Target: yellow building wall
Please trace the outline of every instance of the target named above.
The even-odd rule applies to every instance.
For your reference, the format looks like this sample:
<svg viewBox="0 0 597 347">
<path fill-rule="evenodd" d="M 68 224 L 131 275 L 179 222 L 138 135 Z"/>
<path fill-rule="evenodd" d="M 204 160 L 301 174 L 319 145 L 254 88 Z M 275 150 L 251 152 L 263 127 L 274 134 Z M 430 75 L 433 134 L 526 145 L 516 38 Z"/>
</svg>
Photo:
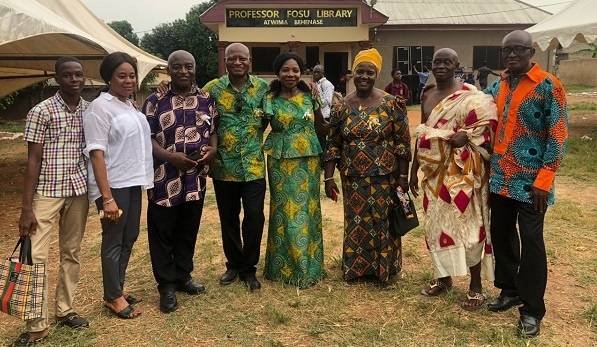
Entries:
<svg viewBox="0 0 597 347">
<path fill-rule="evenodd" d="M 341 42 L 364 41 L 369 40 L 369 29 L 367 26 L 349 27 L 281 27 L 267 28 L 255 27 L 251 28 L 235 27 L 226 27 L 225 24 L 219 24 L 219 29 L 218 33 L 220 41 L 235 42 L 252 42 L 257 41 L 261 42 L 274 43 L 293 41 L 304 42 Z"/>
</svg>

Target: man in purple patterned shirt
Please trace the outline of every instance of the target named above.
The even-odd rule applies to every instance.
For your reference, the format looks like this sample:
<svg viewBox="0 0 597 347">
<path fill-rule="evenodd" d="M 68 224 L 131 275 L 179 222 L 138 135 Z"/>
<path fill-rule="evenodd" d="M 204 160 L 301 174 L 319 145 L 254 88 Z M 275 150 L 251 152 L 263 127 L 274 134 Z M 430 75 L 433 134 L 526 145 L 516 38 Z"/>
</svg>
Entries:
<svg viewBox="0 0 597 347">
<path fill-rule="evenodd" d="M 216 125 L 217 113 L 213 99 L 208 94 L 197 87 L 195 83 L 195 58 L 187 51 L 175 51 L 168 57 L 168 72 L 172 80 L 167 91 L 163 93 L 157 92 L 150 95 L 144 103 L 142 111 L 147 117 L 151 131 L 155 172 L 154 188 L 148 192 L 149 205 L 147 214 L 149 247 L 154 276 L 157 282 L 160 295 L 160 310 L 166 314 L 177 309 L 176 291 L 183 291 L 193 295 L 202 293 L 205 289 L 204 285 L 192 280 L 193 260 L 195 245 L 203 207 L 208 165 L 215 156 L 217 145 Z"/>
</svg>

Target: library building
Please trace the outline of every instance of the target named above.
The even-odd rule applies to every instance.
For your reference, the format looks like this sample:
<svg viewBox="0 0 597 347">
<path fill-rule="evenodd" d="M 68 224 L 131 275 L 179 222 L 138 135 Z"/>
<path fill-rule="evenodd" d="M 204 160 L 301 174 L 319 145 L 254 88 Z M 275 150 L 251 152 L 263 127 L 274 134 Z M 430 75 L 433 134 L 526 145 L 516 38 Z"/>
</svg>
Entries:
<svg viewBox="0 0 597 347">
<path fill-rule="evenodd" d="M 360 50 L 373 47 L 379 50 L 383 58 L 383 67 L 377 82 L 377 87 L 382 88 L 391 81 L 391 70 L 400 69 L 404 80 L 411 88 L 414 99 L 417 95 L 418 81 L 417 71 L 423 71 L 430 66 L 434 51 L 449 46 L 459 54 L 460 64 L 464 73 L 471 73 L 477 68 L 485 64 L 496 71 L 503 70 L 499 50 L 503 36 L 512 30 L 525 29 L 548 17 L 550 13 L 519 0 L 493 0 L 490 9 L 478 0 L 441 1 L 381 0 L 374 1 L 352 0 L 221 0 L 201 15 L 201 22 L 219 35 L 219 74 L 225 74 L 224 49 L 231 42 L 242 42 L 250 48 L 252 60 L 252 73 L 269 80 L 273 78 L 272 62 L 280 52 L 293 51 L 301 56 L 310 70 L 319 63 L 324 66 L 326 78 L 332 82 L 340 92 L 349 92 L 354 89 L 350 71 L 353 58 Z M 548 70 L 553 64 L 548 53 L 537 50 L 534 60 Z M 310 79 L 308 70 L 303 78 Z"/>
</svg>

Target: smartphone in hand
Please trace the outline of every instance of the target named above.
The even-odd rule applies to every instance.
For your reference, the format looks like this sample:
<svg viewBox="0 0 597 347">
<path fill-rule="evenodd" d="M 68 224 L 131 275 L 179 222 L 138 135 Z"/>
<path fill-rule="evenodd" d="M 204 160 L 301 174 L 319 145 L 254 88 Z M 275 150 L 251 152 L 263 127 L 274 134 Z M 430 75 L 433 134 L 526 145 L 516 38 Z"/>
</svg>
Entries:
<svg viewBox="0 0 597 347">
<path fill-rule="evenodd" d="M 192 160 L 197 161 L 201 158 L 203 154 L 202 151 L 198 150 L 196 150 L 187 155 L 188 158 Z"/>
</svg>

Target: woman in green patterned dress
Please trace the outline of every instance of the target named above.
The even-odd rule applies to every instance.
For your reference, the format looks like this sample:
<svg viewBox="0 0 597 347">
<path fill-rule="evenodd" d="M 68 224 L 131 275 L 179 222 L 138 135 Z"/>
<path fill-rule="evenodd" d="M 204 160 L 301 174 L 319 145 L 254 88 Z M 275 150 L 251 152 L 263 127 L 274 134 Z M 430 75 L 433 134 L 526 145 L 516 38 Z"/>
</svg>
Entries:
<svg viewBox="0 0 597 347">
<path fill-rule="evenodd" d="M 324 121 L 319 108 L 319 104 L 311 94 L 310 89 L 300 78 L 304 68 L 302 60 L 295 53 L 282 53 L 274 60 L 274 70 L 279 78 L 271 82 L 270 90 L 265 102 L 264 111 L 272 129 L 264 144 L 264 152 L 267 156 L 268 179 L 270 190 L 270 207 L 268 239 L 265 261 L 264 277 L 271 280 L 280 281 L 304 288 L 316 283 L 324 276 L 322 226 L 320 202 L 320 154 L 322 150 L 319 144 L 315 127 L 316 123 L 320 132 L 324 132 Z"/>
<path fill-rule="evenodd" d="M 330 119 L 330 133 L 325 157 L 325 193 L 334 200 L 339 192 L 333 177 L 336 165 L 341 175 L 344 206 L 344 217 L 343 274 L 345 280 L 374 279 L 385 285 L 401 268 L 401 240 L 390 217 L 391 211 L 394 206 L 397 188 L 401 187 L 404 192 L 408 192 L 408 164 L 410 160 L 410 139 L 404 101 L 374 87 L 375 81 L 381 69 L 381 56 L 374 48 L 360 52 L 356 57 L 353 66 L 356 91 L 348 95 L 333 108 Z"/>
</svg>

